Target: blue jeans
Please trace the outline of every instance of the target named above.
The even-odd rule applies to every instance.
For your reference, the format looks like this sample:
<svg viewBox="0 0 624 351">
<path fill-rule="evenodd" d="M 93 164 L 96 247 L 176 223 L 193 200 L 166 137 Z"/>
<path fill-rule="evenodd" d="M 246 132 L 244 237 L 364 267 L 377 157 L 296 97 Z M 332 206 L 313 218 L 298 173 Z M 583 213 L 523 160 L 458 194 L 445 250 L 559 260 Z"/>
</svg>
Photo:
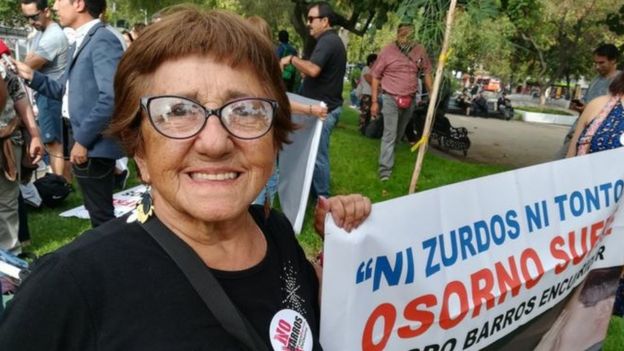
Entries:
<svg viewBox="0 0 624 351">
<path fill-rule="evenodd" d="M 36 99 L 36 104 L 39 112 L 38 121 L 42 142 L 45 144 L 62 141 L 62 122 L 61 118 L 62 102 L 39 94 Z"/>
<path fill-rule="evenodd" d="M 355 89 L 353 89 L 350 93 L 350 101 L 352 106 L 357 106 L 361 103 L 360 102 L 356 94 Z"/>
<path fill-rule="evenodd" d="M 343 107 L 337 107 L 337 108 L 328 113 L 326 120 L 324 121 L 319 145 L 315 165 L 312 186 L 312 196 L 314 200 L 319 196 L 329 197 L 330 193 L 330 172 L 329 145 L 331 132 L 338 121 Z"/>
<path fill-rule="evenodd" d="M 254 201 L 253 204 L 263 205 L 268 192 L 270 204 L 272 207 L 275 195 L 278 191 L 279 176 L 279 172 L 278 163 L 276 162 L 274 166 L 274 170 L 272 174 L 267 183 L 260 193 Z"/>
</svg>

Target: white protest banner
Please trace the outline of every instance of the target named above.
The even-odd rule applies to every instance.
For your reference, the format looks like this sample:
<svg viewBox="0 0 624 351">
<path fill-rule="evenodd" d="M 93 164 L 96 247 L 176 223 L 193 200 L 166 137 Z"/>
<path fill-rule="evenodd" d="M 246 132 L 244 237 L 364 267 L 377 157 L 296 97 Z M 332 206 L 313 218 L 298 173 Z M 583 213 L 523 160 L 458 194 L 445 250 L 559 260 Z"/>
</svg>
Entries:
<svg viewBox="0 0 624 351">
<path fill-rule="evenodd" d="M 316 117 L 304 115 L 293 115 L 291 120 L 300 127 L 294 133 L 289 134 L 289 138 L 293 143 L 285 145 L 283 149 L 279 154 L 279 174 L 280 172 L 278 191 L 282 211 L 292 224 L 295 233 L 299 235 L 302 227 L 311 184 L 313 176 L 314 168 L 323 122 Z M 289 100 L 308 105 L 319 105 L 320 101 L 310 99 L 294 94 L 288 93 Z"/>
<path fill-rule="evenodd" d="M 115 216 L 119 217 L 133 210 L 141 199 L 141 195 L 146 191 L 146 185 L 139 185 L 125 190 L 124 190 L 113 195 L 113 201 Z M 89 215 L 88 212 L 84 206 L 80 206 L 61 213 L 59 216 L 64 217 L 75 217 L 83 219 L 89 219 Z"/>
<path fill-rule="evenodd" d="M 361 227 L 349 234 L 337 228 L 329 215 L 326 224 L 321 320 L 321 342 L 326 350 L 481 350 L 586 350 L 599 345 L 606 333 L 618 280 L 624 264 L 624 213 L 617 207 L 624 188 L 624 148 L 582 156 L 463 182 L 375 204 L 370 217 Z"/>
</svg>

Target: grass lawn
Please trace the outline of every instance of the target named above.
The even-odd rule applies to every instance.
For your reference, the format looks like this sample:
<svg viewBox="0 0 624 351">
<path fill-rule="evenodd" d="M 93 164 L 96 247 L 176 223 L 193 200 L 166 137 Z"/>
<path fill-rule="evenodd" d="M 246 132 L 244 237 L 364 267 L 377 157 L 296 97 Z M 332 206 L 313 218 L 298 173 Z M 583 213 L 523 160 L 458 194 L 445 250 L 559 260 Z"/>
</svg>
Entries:
<svg viewBox="0 0 624 351">
<path fill-rule="evenodd" d="M 405 195 L 407 192 L 416 157 L 416 153 L 410 153 L 408 144 L 401 144 L 397 147 L 395 167 L 391 180 L 382 185 L 377 176 L 377 162 L 380 140 L 368 139 L 360 135 L 357 129 L 358 113 L 350 108 L 345 108 L 338 124 L 332 135 L 330 153 L 332 176 L 332 192 L 336 194 L 361 193 L 369 197 L 374 203 Z M 81 204 L 81 199 L 78 192 L 73 192 L 63 208 L 37 210 L 31 211 L 29 220 L 32 237 L 32 243 L 28 250 L 40 255 L 52 251 L 70 241 L 89 227 L 89 222 L 85 220 L 61 218 L 58 213 Z M 418 190 L 425 190 L 469 179 L 505 171 L 505 167 L 471 164 L 452 161 L 428 154 L 425 159 L 424 168 L 419 181 Z M 311 220 L 312 206 L 309 207 L 303 231 L 299 238 L 307 254 L 313 255 L 321 248 L 321 242 L 313 231 Z M 608 351 L 624 350 L 624 321 L 620 318 L 613 318 L 609 330 L 609 336 L 603 350 Z M 133 186 L 139 182 L 135 179 L 131 179 L 128 186 Z"/>
</svg>

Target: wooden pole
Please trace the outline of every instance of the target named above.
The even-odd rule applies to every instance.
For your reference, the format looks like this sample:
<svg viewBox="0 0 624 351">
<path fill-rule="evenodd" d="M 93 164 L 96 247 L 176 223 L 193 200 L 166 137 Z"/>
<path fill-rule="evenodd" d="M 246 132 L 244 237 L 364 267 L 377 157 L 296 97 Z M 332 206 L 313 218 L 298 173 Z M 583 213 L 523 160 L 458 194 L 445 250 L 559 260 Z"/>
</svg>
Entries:
<svg viewBox="0 0 624 351">
<path fill-rule="evenodd" d="M 424 126 L 422 141 L 417 144 L 419 146 L 419 150 L 409 189 L 410 194 L 415 192 L 428 144 L 435 110 L 436 102 L 438 97 L 443 74 L 444 67 L 447 59 L 449 42 L 457 0 L 451 0 L 450 6 L 447 14 L 444 38 L 443 43 L 438 62 L 432 91 L 430 94 L 430 100 L 427 112 L 425 125 Z"/>
</svg>

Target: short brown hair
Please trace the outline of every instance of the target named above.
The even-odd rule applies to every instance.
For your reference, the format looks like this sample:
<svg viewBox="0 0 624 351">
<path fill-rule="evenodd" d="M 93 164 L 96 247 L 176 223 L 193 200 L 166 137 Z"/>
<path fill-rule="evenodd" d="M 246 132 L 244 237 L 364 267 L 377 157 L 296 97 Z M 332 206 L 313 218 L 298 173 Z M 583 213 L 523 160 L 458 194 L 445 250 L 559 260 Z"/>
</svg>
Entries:
<svg viewBox="0 0 624 351">
<path fill-rule="evenodd" d="M 270 40 L 272 40 L 272 36 L 271 29 L 269 25 L 266 20 L 259 16 L 251 16 L 247 18 L 248 23 L 257 30 L 264 36 L 268 38 Z"/>
<path fill-rule="evenodd" d="M 147 27 L 128 49 L 119 63 L 114 83 L 115 93 L 115 107 L 108 133 L 119 140 L 127 155 L 131 157 L 144 146 L 140 130 L 142 115 L 140 108 L 140 99 L 146 92 L 151 82 L 151 76 L 163 62 L 193 55 L 208 55 L 219 63 L 224 63 L 234 68 L 246 65 L 253 67 L 268 97 L 276 100 L 279 106 L 273 126 L 274 130 L 273 136 L 275 145 L 280 148 L 283 143 L 288 143 L 288 134 L 295 129 L 290 117 L 291 112 L 278 61 L 272 42 L 255 30 L 241 17 L 228 11 L 216 10 L 205 11 L 190 5 L 179 5 L 168 9 L 162 20 Z"/>
</svg>

